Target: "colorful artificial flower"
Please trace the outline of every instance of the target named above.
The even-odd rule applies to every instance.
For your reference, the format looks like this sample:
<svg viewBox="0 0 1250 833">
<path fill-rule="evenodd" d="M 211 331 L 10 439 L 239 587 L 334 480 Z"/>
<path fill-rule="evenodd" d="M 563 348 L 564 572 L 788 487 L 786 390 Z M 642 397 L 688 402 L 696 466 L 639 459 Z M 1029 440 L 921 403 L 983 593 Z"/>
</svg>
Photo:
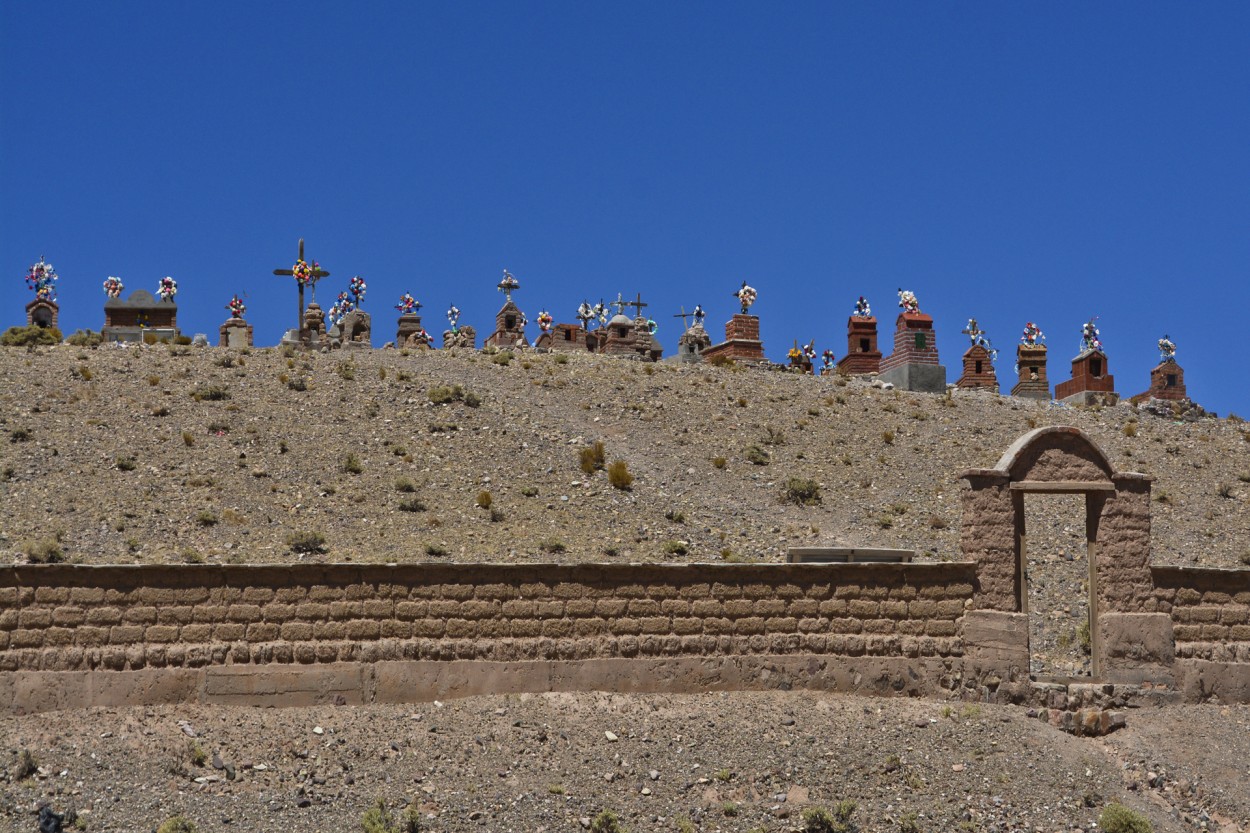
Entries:
<svg viewBox="0 0 1250 833">
<path fill-rule="evenodd" d="M 853 314 L 854 317 L 865 318 L 870 318 L 872 315 L 869 303 L 864 296 L 859 296 Z"/>
<path fill-rule="evenodd" d="M 317 278 L 315 273 L 320 269 L 319 264 L 315 260 L 311 264 L 301 259 L 296 261 L 292 268 L 292 274 L 295 279 L 301 286 L 305 286 L 311 283 L 315 283 Z"/>
<path fill-rule="evenodd" d="M 449 308 L 446 313 L 447 318 L 449 322 L 452 333 L 459 333 L 458 320 L 462 312 L 453 304 Z"/>
<path fill-rule="evenodd" d="M 1021 339 L 1021 343 L 1025 345 L 1032 346 L 1045 342 L 1045 335 L 1035 323 L 1031 322 L 1026 322 Z"/>
<path fill-rule="evenodd" d="M 583 329 L 588 329 L 588 324 L 594 317 L 593 309 L 586 299 L 578 306 L 576 318 L 582 323 Z"/>
<path fill-rule="evenodd" d="M 540 328 L 541 332 L 545 333 L 549 331 L 553 323 L 553 318 L 549 312 L 544 310 L 538 314 L 537 321 Z"/>
<path fill-rule="evenodd" d="M 242 300 L 236 293 L 225 307 L 230 311 L 232 318 L 242 319 L 247 308 Z"/>
<path fill-rule="evenodd" d="M 646 321 L 647 330 L 650 335 L 654 336 L 658 330 L 658 324 L 653 318 L 648 318 Z"/>
<path fill-rule="evenodd" d="M 519 288 L 519 283 L 515 277 L 505 268 L 503 271 L 503 277 L 497 287 L 498 290 L 504 292 L 509 301 L 511 292 Z"/>
<path fill-rule="evenodd" d="M 177 283 L 172 277 L 166 276 L 159 281 L 158 288 L 158 295 L 162 301 L 172 301 L 176 295 L 178 290 Z"/>
<path fill-rule="evenodd" d="M 362 276 L 356 275 L 349 280 L 349 291 L 352 295 L 354 299 L 354 305 L 358 307 L 362 305 L 362 300 L 366 293 L 367 286 Z"/>
<path fill-rule="evenodd" d="M 1160 352 L 1161 360 L 1165 362 L 1175 362 L 1176 346 L 1169 338 L 1166 334 L 1158 341 L 1158 347 Z"/>
<path fill-rule="evenodd" d="M 749 309 L 755 302 L 757 298 L 757 291 L 751 287 L 744 281 L 740 289 L 733 294 L 739 301 L 741 305 L 741 310 L 743 314 L 747 313 Z"/>
<path fill-rule="evenodd" d="M 124 288 L 123 282 L 119 277 L 109 276 L 103 283 L 103 288 L 106 294 L 109 299 L 117 299 L 121 294 Z"/>
<path fill-rule="evenodd" d="M 916 295 L 911 290 L 902 290 L 901 287 L 898 291 L 899 301 L 899 305 L 904 311 L 904 313 L 921 313 Z"/>
<path fill-rule="evenodd" d="M 41 255 L 40 261 L 30 267 L 25 278 L 28 287 L 34 291 L 37 299 L 47 301 L 54 301 L 56 296 L 55 285 L 58 277 L 51 264 L 45 262 Z"/>
<path fill-rule="evenodd" d="M 345 317 L 357 307 L 347 292 L 340 292 L 336 300 L 327 313 L 329 320 L 336 326 L 340 326 Z"/>
<path fill-rule="evenodd" d="M 1082 344 L 1081 348 L 1082 352 L 1093 350 L 1102 351 L 1102 343 L 1100 339 L 1100 334 L 1095 323 L 1098 316 L 1094 316 L 1089 321 L 1082 325 Z"/>
<path fill-rule="evenodd" d="M 414 314 L 420 310 L 422 304 L 418 301 L 409 293 L 404 293 L 401 297 L 398 304 L 394 308 L 405 315 L 410 314 Z"/>
<path fill-rule="evenodd" d="M 821 356 L 822 362 L 822 370 L 828 371 L 834 369 L 835 365 L 835 358 L 834 353 L 830 350 L 824 350 Z"/>
</svg>

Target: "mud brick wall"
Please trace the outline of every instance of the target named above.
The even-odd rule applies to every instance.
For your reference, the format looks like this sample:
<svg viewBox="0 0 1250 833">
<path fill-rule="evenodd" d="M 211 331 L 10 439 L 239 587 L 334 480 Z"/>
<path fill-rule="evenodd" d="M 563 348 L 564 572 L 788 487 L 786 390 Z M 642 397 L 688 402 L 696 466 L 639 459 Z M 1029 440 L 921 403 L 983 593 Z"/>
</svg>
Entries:
<svg viewBox="0 0 1250 833">
<path fill-rule="evenodd" d="M 1175 654 L 1178 659 L 1194 659 L 1228 663 L 1250 663 L 1250 570 L 1235 570 L 1170 567 L 1153 567 L 1152 571 L 1159 610 L 1171 614 L 1175 644 Z"/>
<path fill-rule="evenodd" d="M 620 657 L 817 654 L 837 656 L 950 657 L 962 655 L 958 624 L 975 583 L 975 566 L 962 564 L 751 565 L 571 565 L 69 566 L 14 567 L 0 571 L 0 671 L 126 670 L 239 664 L 361 662 L 392 660 L 571 660 Z"/>
</svg>

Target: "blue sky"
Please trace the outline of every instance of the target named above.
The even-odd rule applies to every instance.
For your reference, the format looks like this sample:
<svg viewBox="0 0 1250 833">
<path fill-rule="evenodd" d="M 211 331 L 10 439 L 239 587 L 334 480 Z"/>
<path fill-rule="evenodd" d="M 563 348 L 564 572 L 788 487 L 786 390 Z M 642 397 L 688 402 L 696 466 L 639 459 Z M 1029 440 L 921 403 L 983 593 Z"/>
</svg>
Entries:
<svg viewBox="0 0 1250 833">
<path fill-rule="evenodd" d="M 426 328 L 441 333 L 450 302 L 485 336 L 503 299 L 494 287 L 506 266 L 523 284 L 515 298 L 533 321 L 540 308 L 570 322 L 580 300 L 643 293 L 667 351 L 676 350 L 678 306 L 704 305 L 714 336 L 734 311 L 733 291 L 744 279 L 757 288 L 766 352 L 779 362 L 795 338 L 845 353 L 845 320 L 858 294 L 868 296 L 890 339 L 899 287 L 912 289 L 936 322 L 943 361 L 956 379 L 967 318 L 974 315 L 1001 350 L 999 374 L 1009 388 L 1015 343 L 1026 320 L 1037 321 L 1049 337 L 1052 381 L 1066 379 L 1083 321 L 1096 314 L 1120 393 L 1144 391 L 1164 332 L 1178 344 L 1191 396 L 1208 408 L 1250 416 L 1246 315 L 1250 290 L 1250 6 L 1243 3 L 446 3 L 34 3 L 0 0 L 0 309 L 0 326 L 22 323 L 25 269 L 42 254 L 57 268 L 63 330 L 102 326 L 105 276 L 153 292 L 160 276 L 176 277 L 182 331 L 215 333 L 232 293 L 245 294 L 259 344 L 273 344 L 294 321 L 294 282 L 270 274 L 293 263 L 298 237 L 331 274 L 317 291 L 325 307 L 355 273 L 367 279 L 376 346 L 393 337 L 395 303 L 405 290 L 419 298 Z"/>
</svg>

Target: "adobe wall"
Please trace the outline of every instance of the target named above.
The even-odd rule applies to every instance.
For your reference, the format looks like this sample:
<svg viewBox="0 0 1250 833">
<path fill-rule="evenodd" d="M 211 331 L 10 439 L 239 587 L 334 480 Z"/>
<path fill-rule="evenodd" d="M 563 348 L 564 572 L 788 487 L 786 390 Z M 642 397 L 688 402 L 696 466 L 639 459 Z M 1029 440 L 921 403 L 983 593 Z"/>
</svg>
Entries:
<svg viewBox="0 0 1250 833">
<path fill-rule="evenodd" d="M 457 693 L 585 689 L 703 691 L 713 688 L 805 687 L 921 694 L 934 692 L 961 662 L 961 620 L 976 583 L 974 564 L 949 564 L 577 565 L 23 566 L 0 570 L 0 702 L 15 711 L 186 700 L 256 704 L 422 700 Z"/>
<path fill-rule="evenodd" d="M 1173 667 L 1177 685 L 1186 700 L 1193 702 L 1217 699 L 1222 702 L 1250 702 L 1250 570 L 1173 567 L 1153 567 L 1151 571 L 1159 610 L 1170 614 L 1174 643 L 1175 659 Z"/>
</svg>

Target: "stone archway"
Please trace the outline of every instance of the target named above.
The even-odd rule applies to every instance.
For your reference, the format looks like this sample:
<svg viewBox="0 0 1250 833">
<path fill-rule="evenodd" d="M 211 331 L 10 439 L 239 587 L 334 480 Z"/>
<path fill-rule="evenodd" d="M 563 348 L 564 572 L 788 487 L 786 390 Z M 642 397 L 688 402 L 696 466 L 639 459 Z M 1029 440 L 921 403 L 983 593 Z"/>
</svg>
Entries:
<svg viewBox="0 0 1250 833">
<path fill-rule="evenodd" d="M 962 475 L 971 487 L 964 492 L 961 548 L 965 556 L 978 563 L 978 587 L 973 601 L 972 630 L 988 626 L 998 659 L 1008 659 L 1027 668 L 1029 659 L 1026 578 L 1027 531 L 1024 525 L 1024 499 L 1028 493 L 1080 494 L 1085 496 L 1090 596 L 1091 678 L 1116 682 L 1138 682 L 1148 679 L 1167 680 L 1173 652 L 1170 615 L 1158 612 L 1150 569 L 1150 476 L 1116 471 L 1107 456 L 1084 432 L 1071 426 L 1034 429 L 1011 445 L 992 469 L 971 469 Z"/>
</svg>

